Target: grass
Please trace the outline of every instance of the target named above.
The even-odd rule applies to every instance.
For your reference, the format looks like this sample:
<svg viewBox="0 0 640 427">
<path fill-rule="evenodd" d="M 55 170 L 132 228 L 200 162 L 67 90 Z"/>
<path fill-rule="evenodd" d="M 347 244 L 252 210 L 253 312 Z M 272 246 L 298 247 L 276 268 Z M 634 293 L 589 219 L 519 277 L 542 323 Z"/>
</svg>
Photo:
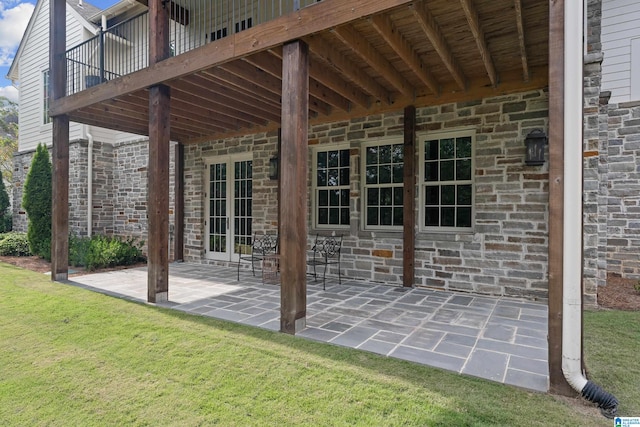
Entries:
<svg viewBox="0 0 640 427">
<path fill-rule="evenodd" d="M 607 391 L 617 397 L 620 402 L 619 415 L 630 417 L 640 417 L 640 311 L 597 311 L 584 313 L 585 348 L 585 361 L 589 371 L 589 375 L 596 378 L 595 382 Z"/>
<path fill-rule="evenodd" d="M 0 263 L 0 426 L 134 425 L 313 426 L 435 426 L 612 425 L 592 409 L 585 410 L 579 402 L 527 391 L 363 352 L 300 339 L 282 334 L 135 303 L 52 282 L 46 276 Z M 638 383 L 637 369 L 632 377 L 610 379 L 619 386 L 621 399 L 638 392 L 632 388 Z M 599 318 L 600 312 L 587 315 L 589 322 Z"/>
</svg>

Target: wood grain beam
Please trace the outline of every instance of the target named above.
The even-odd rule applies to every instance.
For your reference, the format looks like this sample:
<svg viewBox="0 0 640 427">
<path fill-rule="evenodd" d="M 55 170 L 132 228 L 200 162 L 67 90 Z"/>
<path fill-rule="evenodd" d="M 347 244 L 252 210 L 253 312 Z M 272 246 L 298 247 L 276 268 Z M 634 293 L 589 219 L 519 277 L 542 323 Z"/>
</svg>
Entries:
<svg viewBox="0 0 640 427">
<path fill-rule="evenodd" d="M 92 111 L 100 111 L 105 115 L 109 115 L 120 118 L 122 120 L 136 120 L 140 122 L 148 122 L 149 118 L 148 98 L 128 96 L 118 100 L 113 100 L 109 102 L 90 107 Z M 187 112 L 176 109 L 172 99 L 171 112 L 171 127 L 177 130 L 185 130 L 203 135 L 212 133 L 228 131 L 228 127 L 221 127 L 216 125 L 210 121 L 204 120 L 198 120 L 192 115 Z"/>
<path fill-rule="evenodd" d="M 158 83 L 176 79 L 180 77 L 267 49 L 356 20 L 386 11 L 401 6 L 409 4 L 414 0 L 374 0 L 362 1 L 324 0 L 310 6 L 221 39 L 180 55 L 175 56 L 128 75 L 100 84 L 89 89 L 55 101 L 51 109 L 52 115 L 64 114 L 79 108 L 146 88 Z"/>
<path fill-rule="evenodd" d="M 250 113 L 246 112 L 242 104 L 234 102 L 229 106 L 223 99 L 216 97 L 210 97 L 197 86 L 182 80 L 178 81 L 173 81 L 169 84 L 175 93 L 174 96 L 184 99 L 189 98 L 199 103 L 202 108 L 209 108 L 216 110 L 224 111 L 226 115 L 242 120 L 256 124 L 265 124 L 268 120 Z"/>
<path fill-rule="evenodd" d="M 342 79 L 338 73 L 326 66 L 322 64 L 322 62 L 310 57 L 309 64 L 309 71 L 310 77 L 340 95 L 354 104 L 367 108 L 370 106 L 371 101 L 368 95 L 355 85 Z M 268 51 L 282 60 L 282 47 L 276 47 Z"/>
<path fill-rule="evenodd" d="M 78 123 L 82 123 L 94 126 L 99 126 L 114 130 L 140 135 L 148 135 L 148 121 L 137 125 L 135 121 L 127 121 L 119 119 L 115 119 L 109 116 L 95 112 L 91 108 L 93 107 L 87 107 L 80 110 L 76 110 L 69 116 L 70 120 Z M 186 139 L 190 139 L 188 135 Z"/>
<path fill-rule="evenodd" d="M 69 234 L 69 119 L 66 114 L 52 117 L 52 134 L 53 138 L 52 157 L 52 202 L 51 223 L 52 227 L 51 254 L 51 280 L 67 280 L 68 273 L 69 248 L 68 244 Z"/>
<path fill-rule="evenodd" d="M 379 101 L 387 105 L 392 104 L 391 94 L 371 77 L 362 71 L 356 64 L 345 58 L 337 52 L 327 43 L 318 37 L 313 37 L 305 40 L 308 44 L 313 54 L 320 58 L 326 63 L 330 65 L 346 76 L 350 80 Z"/>
<path fill-rule="evenodd" d="M 169 222 L 169 183 L 170 141 L 170 87 L 159 85 L 149 88 L 149 152 L 147 174 L 149 196 L 147 203 L 148 229 L 148 293 L 147 298 L 150 303 L 163 302 L 168 300 L 168 277 L 169 271 L 168 262 Z"/>
<path fill-rule="evenodd" d="M 293 335 L 306 327 L 306 262 L 307 240 L 307 211 L 306 207 L 308 168 L 308 116 L 309 106 L 308 81 L 308 47 L 303 41 L 296 41 L 284 46 L 284 55 L 282 81 L 283 100 L 282 105 L 282 138 L 280 154 L 280 195 L 279 207 L 281 222 L 280 248 L 281 262 L 281 306 L 280 331 Z"/>
<path fill-rule="evenodd" d="M 68 247 L 69 223 L 69 116 L 63 115 L 52 115 L 52 191 L 51 234 L 51 280 L 66 280 L 68 276 L 68 264 L 69 254 Z M 64 98 L 66 92 L 66 61 L 65 57 L 66 41 L 66 0 L 51 0 L 49 14 L 49 35 L 51 42 L 49 48 L 50 92 L 52 100 Z"/>
<path fill-rule="evenodd" d="M 404 141 L 403 188 L 403 287 L 413 287 L 415 280 L 415 245 L 416 223 L 416 197 L 415 193 L 417 145 L 416 142 L 416 110 L 415 106 L 407 106 L 404 110 Z"/>
<path fill-rule="evenodd" d="M 220 106 L 218 109 L 204 108 L 200 100 L 191 97 L 177 98 L 174 97 L 171 101 L 172 114 L 184 117 L 189 117 L 196 120 L 201 120 L 209 123 L 222 129 L 233 130 L 252 126 L 252 122 L 238 119 L 225 114 Z M 138 105 L 141 111 L 149 111 L 145 104 L 148 104 L 148 92 L 141 92 L 143 93 L 130 94 L 117 100 L 119 102 L 125 102 Z"/>
<path fill-rule="evenodd" d="M 546 66 L 532 68 L 531 78 L 530 82 L 523 82 L 521 69 L 501 73 L 501 80 L 499 88 L 495 88 L 488 84 L 486 77 L 470 78 L 469 83 L 470 90 L 466 91 L 460 90 L 455 82 L 443 83 L 442 88 L 442 93 L 439 97 L 430 93 L 421 95 L 415 99 L 406 97 L 397 98 L 392 105 L 380 103 L 373 103 L 370 107 L 366 108 L 355 106 L 353 110 L 349 112 L 335 109 L 331 116 L 327 117 L 321 116 L 310 118 L 310 123 L 314 125 L 342 121 L 347 121 L 353 118 L 398 111 L 408 105 L 415 105 L 416 108 L 441 105 L 450 103 L 465 102 L 486 98 L 526 92 L 532 90 L 540 90 L 548 87 L 548 70 Z M 258 133 L 276 131 L 279 126 L 275 123 L 269 123 L 264 126 L 259 126 L 251 130 L 252 133 Z M 231 131 L 227 133 L 216 135 L 216 138 L 223 138 L 241 137 L 248 132 L 244 129 L 239 131 Z M 210 141 L 211 137 L 200 137 L 195 139 L 185 140 L 185 144 L 193 144 Z"/>
<path fill-rule="evenodd" d="M 272 54 L 268 52 L 260 52 L 244 58 L 245 61 L 267 72 L 277 79 L 282 80 L 282 59 Z M 309 94 L 318 100 L 345 111 L 349 111 L 350 107 L 349 100 L 344 98 L 336 93 L 332 91 L 327 90 L 313 81 L 309 81 Z"/>
<path fill-rule="evenodd" d="M 522 7 L 521 0 L 514 0 L 514 9 L 516 16 L 516 24 L 517 24 L 520 53 L 523 70 L 523 81 L 528 82 L 530 78 L 530 72 L 528 62 L 528 58 L 526 50 L 526 46 L 524 26 L 522 11 Z"/>
<path fill-rule="evenodd" d="M 371 22 L 373 27 L 378 33 L 392 48 L 403 60 L 420 80 L 430 89 L 433 94 L 440 94 L 440 87 L 438 83 L 422 61 L 413 47 L 394 26 L 388 15 L 378 15 L 371 18 Z"/>
<path fill-rule="evenodd" d="M 266 89 L 252 81 L 245 79 L 222 68 L 218 67 L 213 69 L 204 70 L 200 73 L 208 77 L 218 79 L 218 81 L 231 86 L 235 89 L 256 96 L 265 101 L 270 102 L 276 105 L 281 105 L 281 98 L 280 94 L 276 94 Z"/>
<path fill-rule="evenodd" d="M 484 31 L 480 23 L 479 15 L 475 6 L 471 0 L 459 0 L 464 11 L 472 33 L 474 36 L 482 60 L 492 85 L 495 87 L 498 82 L 498 77 L 494 65 L 492 57 L 487 45 Z"/>
<path fill-rule="evenodd" d="M 266 90 L 281 97 L 281 80 L 275 77 L 266 71 L 246 61 L 235 61 L 222 65 L 223 69 L 240 77 L 254 82 Z M 311 111 L 315 114 L 320 112 L 326 116 L 331 108 L 327 105 L 329 104 L 314 102 L 309 105 Z"/>
<path fill-rule="evenodd" d="M 548 291 L 548 359 L 550 391 L 567 396 L 575 396 L 575 392 L 567 381 L 563 373 L 563 296 L 564 292 L 563 271 L 564 266 L 563 255 L 564 221 L 564 142 L 564 120 L 565 84 L 564 80 L 565 26 L 564 8 L 566 0 L 549 1 L 549 195 L 549 205 L 548 266 L 549 270 Z"/>
<path fill-rule="evenodd" d="M 414 96 L 414 88 L 390 62 L 381 54 L 361 35 L 350 26 L 342 26 L 334 29 L 332 33 L 354 52 L 364 61 L 367 63 L 387 81 L 393 85 L 399 92 L 406 96 Z"/>
<path fill-rule="evenodd" d="M 435 19 L 426 6 L 425 2 L 418 2 L 410 6 L 415 17 L 432 45 L 460 88 L 466 90 L 466 80 L 461 68 L 451 51 L 448 44 Z"/>
<path fill-rule="evenodd" d="M 245 111 L 251 114 L 266 120 L 275 121 L 279 121 L 280 119 L 278 106 L 262 101 L 253 97 L 249 97 L 239 93 L 228 86 L 219 84 L 213 80 L 197 74 L 195 74 L 184 80 L 198 87 L 204 93 L 223 102 L 230 107 Z"/>
<path fill-rule="evenodd" d="M 175 197 L 174 220 L 175 224 L 174 229 L 175 236 L 174 243 L 174 261 L 179 261 L 184 259 L 184 220 L 185 211 L 184 161 L 184 145 L 180 143 L 175 145 L 174 165 L 174 191 Z"/>
</svg>

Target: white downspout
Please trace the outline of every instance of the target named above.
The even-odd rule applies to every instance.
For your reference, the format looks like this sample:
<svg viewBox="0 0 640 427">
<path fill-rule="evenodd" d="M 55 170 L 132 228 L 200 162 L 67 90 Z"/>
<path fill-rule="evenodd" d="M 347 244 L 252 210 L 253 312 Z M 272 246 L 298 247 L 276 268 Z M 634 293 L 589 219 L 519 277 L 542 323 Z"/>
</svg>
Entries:
<svg viewBox="0 0 640 427">
<path fill-rule="evenodd" d="M 583 247 L 582 212 L 583 178 L 582 174 L 583 154 L 583 27 L 584 2 L 565 0 L 564 5 L 565 30 L 564 37 L 564 176 L 563 261 L 562 371 L 567 381 L 574 389 L 593 402 L 598 403 L 603 415 L 613 418 L 617 410 L 618 401 L 614 397 L 586 379 L 582 370 L 582 277 Z"/>
<path fill-rule="evenodd" d="M 94 141 L 93 136 L 90 131 L 91 131 L 91 127 L 89 125 L 85 125 L 85 134 L 87 138 L 88 142 L 87 174 L 87 236 L 90 237 L 92 236 L 93 196 L 93 149 Z"/>
</svg>

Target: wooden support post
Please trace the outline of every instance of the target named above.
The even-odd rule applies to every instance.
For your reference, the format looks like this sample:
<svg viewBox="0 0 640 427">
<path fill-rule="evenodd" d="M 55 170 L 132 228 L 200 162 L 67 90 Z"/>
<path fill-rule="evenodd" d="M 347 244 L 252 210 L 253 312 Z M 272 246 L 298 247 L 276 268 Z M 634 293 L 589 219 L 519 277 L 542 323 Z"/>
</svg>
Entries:
<svg viewBox="0 0 640 427">
<path fill-rule="evenodd" d="M 52 228 L 51 249 L 52 269 L 51 280 L 66 280 L 68 276 L 68 265 L 69 199 L 69 118 L 65 115 L 60 115 L 52 118 L 53 131 L 52 136 Z M 52 101 L 62 98 L 66 95 L 66 60 L 65 56 L 66 44 L 66 0 L 50 0 L 50 48 L 49 59 L 50 97 Z"/>
<path fill-rule="evenodd" d="M 550 391 L 555 393 L 574 396 L 575 392 L 567 382 L 562 371 L 562 329 L 563 307 L 563 254 L 564 180 L 564 36 L 565 29 L 564 18 L 564 4 L 566 0 L 550 1 L 549 32 L 549 193 L 549 240 L 548 263 L 549 267 L 548 300 L 548 351 L 550 383 Z"/>
<path fill-rule="evenodd" d="M 175 195 L 174 220 L 174 232 L 175 236 L 174 241 L 174 260 L 184 260 L 184 145 L 180 143 L 175 146 L 175 157 L 174 188 Z"/>
<path fill-rule="evenodd" d="M 168 256 L 169 234 L 169 183 L 170 141 L 170 94 L 169 87 L 164 85 L 157 85 L 149 88 L 149 149 L 147 214 L 148 212 L 148 302 L 162 302 L 168 300 Z M 150 0 L 149 5 L 150 26 L 149 31 L 149 60 L 151 65 L 169 57 L 169 15 L 161 0 Z"/>
<path fill-rule="evenodd" d="M 416 137 L 416 110 L 415 106 L 407 106 L 404 111 L 404 149 L 403 206 L 403 287 L 413 287 L 415 280 L 415 207 Z"/>
<path fill-rule="evenodd" d="M 170 151 L 169 124 L 170 98 L 168 86 L 158 85 L 149 88 L 149 151 L 148 180 L 148 260 L 148 302 L 159 302 L 166 301 L 168 297 L 168 249 L 169 227 L 169 155 Z"/>
<path fill-rule="evenodd" d="M 53 116 L 52 180 L 52 229 L 51 252 L 51 273 L 52 280 L 64 280 L 68 279 L 69 229 L 69 120 L 67 115 Z"/>
<path fill-rule="evenodd" d="M 280 330 L 285 333 L 294 334 L 306 327 L 306 285 L 307 205 L 308 153 L 309 61 L 308 47 L 303 41 L 295 41 L 284 45 L 283 52 L 282 97 L 282 138 L 280 156 L 281 199 L 279 204 L 281 223 L 280 243 L 281 247 L 281 317 Z"/>
</svg>

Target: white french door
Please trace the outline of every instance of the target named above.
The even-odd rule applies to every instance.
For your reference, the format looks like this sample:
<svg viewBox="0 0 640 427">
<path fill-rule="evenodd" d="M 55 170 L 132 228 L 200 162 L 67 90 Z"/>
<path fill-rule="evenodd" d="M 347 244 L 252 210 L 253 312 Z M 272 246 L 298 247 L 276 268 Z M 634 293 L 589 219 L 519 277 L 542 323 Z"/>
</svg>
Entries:
<svg viewBox="0 0 640 427">
<path fill-rule="evenodd" d="M 207 164 L 206 183 L 206 204 L 205 223 L 206 237 L 205 242 L 207 258 L 228 261 L 237 261 L 239 250 L 251 244 L 252 234 L 252 159 L 245 155 L 213 159 Z"/>
</svg>

